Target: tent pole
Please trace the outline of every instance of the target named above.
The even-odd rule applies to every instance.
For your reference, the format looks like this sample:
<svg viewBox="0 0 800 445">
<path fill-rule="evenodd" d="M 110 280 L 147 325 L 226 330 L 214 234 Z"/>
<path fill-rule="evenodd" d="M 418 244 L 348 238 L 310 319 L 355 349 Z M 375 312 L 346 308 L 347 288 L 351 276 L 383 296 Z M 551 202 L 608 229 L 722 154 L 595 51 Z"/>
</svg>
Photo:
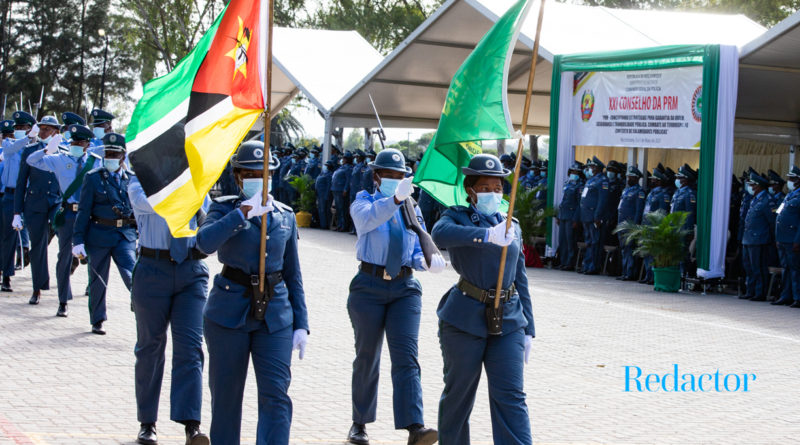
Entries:
<svg viewBox="0 0 800 445">
<path fill-rule="evenodd" d="M 269 4 L 269 14 L 267 60 L 266 83 L 264 91 L 266 95 L 266 109 L 264 115 L 264 140 L 266 151 L 263 161 L 263 166 L 262 205 L 266 206 L 269 197 L 268 186 L 270 179 L 269 161 L 271 156 L 270 146 L 271 126 L 270 115 L 272 111 L 271 102 L 272 72 L 273 20 L 273 0 L 268 0 Z M 259 262 L 259 292 L 264 293 L 266 277 L 265 275 L 268 216 L 266 213 L 262 215 L 261 226 L 260 247 Z"/>
<path fill-rule="evenodd" d="M 536 70 L 544 12 L 545 0 L 541 0 L 533 51 L 529 75 L 521 129 L 523 137 L 519 139 L 513 178 L 511 185 L 511 191 L 506 226 L 507 231 L 512 228 L 512 220 L 518 185 L 523 151 L 524 147 L 524 137 L 526 134 Z M 499 306 L 501 293 L 503 289 L 503 281 L 505 270 L 508 247 L 502 247 L 494 304 L 495 315 Z"/>
</svg>

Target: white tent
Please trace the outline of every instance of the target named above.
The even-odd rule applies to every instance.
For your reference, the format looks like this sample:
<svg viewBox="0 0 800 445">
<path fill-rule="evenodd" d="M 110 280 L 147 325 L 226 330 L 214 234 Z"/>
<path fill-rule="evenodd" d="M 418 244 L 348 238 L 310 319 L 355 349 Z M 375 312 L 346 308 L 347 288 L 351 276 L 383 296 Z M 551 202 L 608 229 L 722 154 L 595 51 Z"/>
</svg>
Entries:
<svg viewBox="0 0 800 445">
<path fill-rule="evenodd" d="M 512 4 L 514 0 L 448 0 L 370 73 L 336 103 L 328 117 L 327 127 L 372 127 L 376 124 L 367 94 L 372 94 L 381 114 L 384 127 L 436 128 L 452 76 L 490 27 Z M 727 15 L 678 12 L 621 10 L 551 2 L 546 7 L 534 92 L 533 107 L 529 121 L 530 132 L 544 134 L 549 128 L 552 64 L 553 54 L 631 49 L 677 44 L 705 44 L 714 43 L 742 46 L 763 33 L 765 29 L 743 15 Z M 515 125 L 520 125 L 536 25 L 536 14 L 531 13 L 524 25 L 511 64 L 509 83 L 509 104 Z M 532 11 L 538 11 L 538 5 L 533 5 Z"/>
</svg>

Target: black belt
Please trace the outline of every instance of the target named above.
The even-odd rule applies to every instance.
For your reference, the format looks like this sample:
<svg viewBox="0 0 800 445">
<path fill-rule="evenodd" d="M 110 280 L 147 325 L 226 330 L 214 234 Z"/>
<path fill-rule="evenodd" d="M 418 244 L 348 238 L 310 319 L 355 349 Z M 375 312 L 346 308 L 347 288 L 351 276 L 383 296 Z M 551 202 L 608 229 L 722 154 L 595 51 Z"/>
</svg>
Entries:
<svg viewBox="0 0 800 445">
<path fill-rule="evenodd" d="M 401 267 L 400 271 L 396 277 L 392 277 L 385 272 L 385 267 L 366 262 L 362 262 L 359 269 L 364 273 L 378 277 L 384 280 L 389 281 L 395 279 L 403 278 L 408 277 L 413 275 L 413 269 L 409 267 L 405 266 Z"/>
<path fill-rule="evenodd" d="M 168 260 L 172 262 L 177 262 L 172 258 L 169 250 L 156 249 L 152 249 L 145 247 L 141 246 L 138 254 L 142 257 L 152 258 L 157 260 L 161 259 L 164 260 Z M 201 260 L 207 258 L 207 256 L 195 248 L 192 248 L 188 254 L 187 259 L 196 260 Z"/>
<path fill-rule="evenodd" d="M 460 278 L 456 286 L 464 294 L 482 303 L 493 303 L 497 293 L 495 289 L 484 290 L 470 283 L 462 278 Z M 501 302 L 506 304 L 514 294 L 516 290 L 513 284 L 510 288 L 501 290 L 500 294 Z"/>
<path fill-rule="evenodd" d="M 281 271 L 271 273 L 266 275 L 267 282 L 265 284 L 263 293 L 260 290 L 260 278 L 258 274 L 252 275 L 247 273 L 239 269 L 225 265 L 222 270 L 221 275 L 231 281 L 244 286 L 247 290 L 244 296 L 251 299 L 251 303 L 250 314 L 257 320 L 264 320 L 268 304 L 274 295 L 274 290 L 277 285 L 283 281 L 283 275 Z"/>
<path fill-rule="evenodd" d="M 239 269 L 225 265 L 224 264 L 221 275 L 229 280 L 248 288 L 253 286 L 258 287 L 259 283 L 259 278 L 258 274 L 249 274 Z M 283 280 L 282 271 L 266 274 L 267 281 L 272 288 Z"/>
<path fill-rule="evenodd" d="M 99 218 L 93 216 L 92 221 L 96 223 L 101 225 L 113 227 L 120 228 L 128 226 L 135 226 L 137 221 L 133 218 L 107 219 Z"/>
<path fill-rule="evenodd" d="M 77 213 L 78 211 L 79 204 L 77 203 L 64 203 L 63 206 L 64 210 L 69 211 L 71 211 Z"/>
</svg>

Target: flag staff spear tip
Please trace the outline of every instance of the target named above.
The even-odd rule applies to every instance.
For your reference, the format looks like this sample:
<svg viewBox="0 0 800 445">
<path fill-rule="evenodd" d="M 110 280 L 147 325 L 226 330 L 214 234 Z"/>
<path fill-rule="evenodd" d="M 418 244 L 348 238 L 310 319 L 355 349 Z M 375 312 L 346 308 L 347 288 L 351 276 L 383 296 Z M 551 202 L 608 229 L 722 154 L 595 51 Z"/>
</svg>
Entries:
<svg viewBox="0 0 800 445">
<path fill-rule="evenodd" d="M 265 154 L 263 162 L 263 170 L 262 205 L 266 205 L 268 200 L 268 186 L 270 178 L 269 161 L 271 156 L 270 145 L 271 128 L 270 124 L 271 120 L 270 116 L 272 112 L 271 105 L 272 68 L 273 18 L 273 0 L 261 0 L 268 1 L 268 21 L 267 62 L 266 76 L 264 90 L 266 97 L 266 109 L 264 113 L 264 134 Z M 265 275 L 268 215 L 266 213 L 262 215 L 261 228 L 259 266 L 259 291 L 263 293 L 265 289 L 266 273 Z"/>
<path fill-rule="evenodd" d="M 507 231 L 512 228 L 512 219 L 517 193 L 517 186 L 519 179 L 521 163 L 524 146 L 524 136 L 526 135 L 528 119 L 531 104 L 534 79 L 539 49 L 541 32 L 544 13 L 545 0 L 541 0 L 530 70 L 528 81 L 526 97 L 521 128 L 523 137 L 519 141 L 509 202 L 507 221 Z M 502 248 L 499 271 L 494 302 L 495 315 L 499 305 L 500 297 L 503 287 L 503 280 L 505 269 L 508 246 Z"/>
</svg>

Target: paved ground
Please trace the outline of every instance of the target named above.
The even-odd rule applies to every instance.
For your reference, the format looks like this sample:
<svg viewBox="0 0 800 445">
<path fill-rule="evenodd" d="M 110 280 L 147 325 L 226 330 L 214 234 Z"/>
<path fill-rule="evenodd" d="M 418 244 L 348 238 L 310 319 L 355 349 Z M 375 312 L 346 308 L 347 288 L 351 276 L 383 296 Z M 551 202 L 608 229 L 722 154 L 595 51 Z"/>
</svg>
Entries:
<svg viewBox="0 0 800 445">
<path fill-rule="evenodd" d="M 796 373 L 800 346 L 800 310 L 738 300 L 730 296 L 654 293 L 645 286 L 563 272 L 530 269 L 537 333 L 531 365 L 526 368 L 526 387 L 535 443 L 581 444 L 588 443 L 642 444 L 750 443 L 769 444 L 797 443 L 800 436 L 800 384 Z M 54 290 L 45 292 L 40 306 L 28 306 L 30 280 L 27 271 L 14 279 L 15 293 L 0 296 L 0 444 L 130 444 L 137 430 L 133 384 L 135 327 L 124 287 L 114 271 L 106 337 L 90 335 L 86 296 L 75 299 L 69 319 L 54 318 L 57 305 Z M 353 236 L 313 230 L 301 231 L 301 259 L 306 286 L 312 334 L 305 361 L 294 360 L 291 394 L 294 401 L 292 444 L 341 444 L 350 424 L 350 372 L 353 356 L 352 331 L 345 307 L 348 284 L 356 269 Z M 746 393 L 624 393 L 624 366 L 632 365 L 664 375 L 675 363 L 682 373 L 756 373 L 757 379 Z M 442 363 L 436 332 L 435 309 L 439 298 L 457 277 L 450 269 L 440 276 L 419 275 L 424 291 L 424 309 L 420 338 L 426 418 L 431 426 L 437 422 Z M 404 444 L 407 434 L 393 430 L 388 355 L 384 355 L 378 421 L 367 428 L 375 444 Z M 472 417 L 473 443 L 492 443 L 486 389 L 482 385 Z M 182 426 L 168 422 L 169 375 L 165 376 L 161 408 L 160 437 L 162 444 L 182 444 Z M 256 408 L 254 377 L 250 375 L 245 403 L 244 443 L 254 443 Z M 83 290 L 87 280 L 84 266 L 73 276 L 73 288 Z M 206 389 L 203 424 L 209 423 L 209 396 Z M 215 261 L 208 261 L 213 273 L 221 268 Z"/>
</svg>

